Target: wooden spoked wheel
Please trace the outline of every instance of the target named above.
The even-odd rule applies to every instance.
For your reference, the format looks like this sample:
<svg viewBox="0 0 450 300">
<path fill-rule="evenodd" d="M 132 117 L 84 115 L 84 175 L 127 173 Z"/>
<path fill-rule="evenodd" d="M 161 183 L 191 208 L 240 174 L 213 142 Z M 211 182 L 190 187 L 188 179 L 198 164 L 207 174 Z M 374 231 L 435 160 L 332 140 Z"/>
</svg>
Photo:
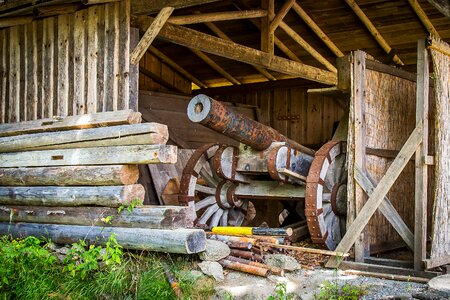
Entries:
<svg viewBox="0 0 450 300">
<path fill-rule="evenodd" d="M 320 148 L 317 152 L 313 161 L 307 178 L 305 208 L 305 214 L 307 218 L 307 222 L 312 241 L 322 245 L 331 250 L 335 249 L 345 232 L 345 228 L 347 205 L 347 191 L 346 144 L 342 142 L 330 141 Z"/>
<path fill-rule="evenodd" d="M 222 178 L 215 169 L 213 161 L 217 152 L 224 148 L 224 145 L 214 144 L 208 144 L 196 150 L 187 163 L 182 176 L 180 184 L 180 202 L 192 206 L 195 210 L 197 216 L 196 225 L 201 226 L 240 226 L 243 222 L 247 212 L 248 204 L 248 200 L 238 200 L 234 195 L 234 189 L 236 185 L 232 181 Z"/>
</svg>

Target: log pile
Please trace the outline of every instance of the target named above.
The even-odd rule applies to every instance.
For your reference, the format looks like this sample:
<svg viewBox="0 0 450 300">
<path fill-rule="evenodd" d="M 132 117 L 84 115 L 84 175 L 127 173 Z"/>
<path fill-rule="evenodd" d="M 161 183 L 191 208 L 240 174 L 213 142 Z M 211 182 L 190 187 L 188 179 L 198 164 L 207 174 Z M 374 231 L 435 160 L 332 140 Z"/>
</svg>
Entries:
<svg viewBox="0 0 450 300">
<path fill-rule="evenodd" d="M 139 181 L 139 164 L 174 164 L 177 159 L 177 148 L 166 144 L 168 137 L 168 126 L 156 123 L 141 123 L 141 114 L 130 110 L 120 111 L 40 120 L 0 125 L 0 223 L 0 233 L 20 237 L 31 235 L 49 238 L 58 243 L 72 243 L 84 238 L 87 242 L 103 244 L 113 232 L 118 242 L 127 248 L 180 253 L 196 253 L 204 250 L 206 237 L 202 229 L 186 229 L 193 226 L 193 215 L 189 207 L 159 206 L 142 206 L 146 191 Z"/>
</svg>

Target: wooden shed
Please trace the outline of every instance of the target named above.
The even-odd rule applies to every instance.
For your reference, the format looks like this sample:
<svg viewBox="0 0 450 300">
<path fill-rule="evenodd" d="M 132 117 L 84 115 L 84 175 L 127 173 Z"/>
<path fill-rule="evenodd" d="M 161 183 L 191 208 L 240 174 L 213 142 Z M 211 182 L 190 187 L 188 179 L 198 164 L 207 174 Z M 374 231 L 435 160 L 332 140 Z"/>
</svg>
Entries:
<svg viewBox="0 0 450 300">
<path fill-rule="evenodd" d="M 220 101 L 227 107 L 276 130 L 284 136 L 312 150 L 318 150 L 331 139 L 346 143 L 347 197 L 347 230 L 336 249 L 346 254 L 354 244 L 354 263 L 331 260 L 328 265 L 403 273 L 394 267 L 411 267 L 423 276 L 423 270 L 450 264 L 450 200 L 449 153 L 450 125 L 448 65 L 449 60 L 450 22 L 448 1 L 426 0 L 337 0 L 323 1 L 301 0 L 166 0 L 162 1 L 130 0 L 7 0 L 0 2 L 0 123 L 11 123 L 50 118 L 130 109 L 141 112 L 144 120 L 168 125 L 169 143 L 184 149 L 197 149 L 210 142 L 239 146 L 237 141 L 190 121 L 185 111 L 192 96 L 203 94 Z M 191 151 L 179 152 L 179 161 L 171 170 L 155 167 L 141 168 L 141 178 L 147 186 L 148 203 L 170 202 L 174 199 L 164 194 L 173 173 L 181 176 Z M 377 252 L 401 248 L 410 249 L 415 261 L 376 259 Z M 278 215 L 277 207 L 268 205 L 265 209 L 272 210 Z M 385 269 L 364 263 L 374 263 L 378 265 L 386 264 Z M 338 127 L 347 127 L 342 135 Z"/>
</svg>

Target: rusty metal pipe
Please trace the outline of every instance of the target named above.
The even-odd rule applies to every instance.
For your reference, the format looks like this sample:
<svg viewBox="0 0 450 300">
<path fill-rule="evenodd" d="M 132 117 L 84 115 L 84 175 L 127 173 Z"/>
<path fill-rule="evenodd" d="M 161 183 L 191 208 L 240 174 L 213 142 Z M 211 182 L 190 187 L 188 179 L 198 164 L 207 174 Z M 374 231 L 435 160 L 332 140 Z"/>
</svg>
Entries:
<svg viewBox="0 0 450 300">
<path fill-rule="evenodd" d="M 274 142 L 286 142 L 289 146 L 309 155 L 314 156 L 314 151 L 291 140 L 281 134 L 272 128 L 251 119 L 240 113 L 228 108 L 219 102 L 203 94 L 199 94 L 191 99 L 188 105 L 187 113 L 189 118 L 192 122 L 200 123 L 205 126 L 251 147 L 257 150 L 265 150 Z"/>
<path fill-rule="evenodd" d="M 226 260 L 237 262 L 242 264 L 251 265 L 257 267 L 268 269 L 272 274 L 280 276 L 284 276 L 284 270 L 280 268 L 268 266 L 268 265 L 258 262 L 256 262 L 237 257 L 231 256 L 229 256 L 225 258 L 228 259 Z"/>
<path fill-rule="evenodd" d="M 219 262 L 222 266 L 230 269 L 247 273 L 264 277 L 267 277 L 269 270 L 267 269 L 245 264 L 243 264 L 225 259 L 219 261 Z"/>
</svg>

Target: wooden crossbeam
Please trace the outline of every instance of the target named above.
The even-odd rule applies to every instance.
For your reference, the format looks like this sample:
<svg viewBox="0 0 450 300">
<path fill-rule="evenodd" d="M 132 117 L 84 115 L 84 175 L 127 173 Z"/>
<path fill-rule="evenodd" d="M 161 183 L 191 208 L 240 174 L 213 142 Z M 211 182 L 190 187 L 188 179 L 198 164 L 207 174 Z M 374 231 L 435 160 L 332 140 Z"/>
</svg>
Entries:
<svg viewBox="0 0 450 300">
<path fill-rule="evenodd" d="M 81 2 L 85 5 L 92 5 L 103 4 L 113 2 L 117 2 L 122 0 L 81 0 Z"/>
<path fill-rule="evenodd" d="M 242 84 L 239 81 L 226 71 L 209 57 L 201 51 L 196 49 L 191 48 L 190 50 L 202 60 L 212 68 L 215 70 L 230 82 L 233 84 L 238 85 Z"/>
<path fill-rule="evenodd" d="M 159 12 L 162 8 L 167 7 L 181 8 L 193 6 L 203 4 L 214 2 L 218 2 L 220 0 L 160 0 L 156 1 L 142 0 L 132 0 L 131 3 L 131 10 L 132 14 L 139 15 L 147 15 Z"/>
<path fill-rule="evenodd" d="M 399 234 L 411 250 L 414 250 L 414 235 L 402 219 L 392 204 L 387 197 L 384 197 L 379 207 L 381 212 L 391 224 L 394 228 Z M 374 184 L 364 172 L 355 164 L 354 167 L 354 177 L 357 182 L 369 197 L 371 196 L 375 188 Z"/>
<path fill-rule="evenodd" d="M 214 24 L 209 22 L 205 23 L 205 25 L 219 37 L 226 40 L 232 41 L 230 37 L 227 35 Z M 262 68 L 257 66 L 253 66 L 254 68 L 268 79 L 274 81 L 276 80 L 276 78 L 266 70 Z"/>
<path fill-rule="evenodd" d="M 200 23 L 220 21 L 235 20 L 242 19 L 259 18 L 267 16 L 267 11 L 261 9 L 259 10 L 248 10 L 236 11 L 222 12 L 206 13 L 190 15 L 178 16 L 174 16 L 169 18 L 168 22 L 178 25 L 183 25 Z"/>
<path fill-rule="evenodd" d="M 429 33 L 437 37 L 441 37 L 437 31 L 433 25 L 425 12 L 420 5 L 417 0 L 408 0 L 409 3 L 426 29 Z"/>
<path fill-rule="evenodd" d="M 68 14 L 76 12 L 82 6 L 78 3 L 68 3 L 70 4 L 54 5 L 48 6 L 38 7 L 33 10 L 33 13 L 35 17 L 46 17 L 59 15 L 64 14 Z"/>
<path fill-rule="evenodd" d="M 324 57 L 308 43 L 298 34 L 289 26 L 284 22 L 282 21 L 279 26 L 282 30 L 283 30 L 296 42 L 303 48 L 318 61 L 322 64 L 329 70 L 334 73 L 337 73 L 337 69 Z"/>
<path fill-rule="evenodd" d="M 345 0 L 346 2 L 363 23 L 375 39 L 387 54 L 390 54 L 392 50 L 391 46 L 386 41 L 378 30 L 354 0 Z M 399 57 L 395 54 L 393 57 L 394 64 L 395 63 L 403 66 L 404 64 Z"/>
<path fill-rule="evenodd" d="M 139 63 L 140 60 L 154 40 L 163 26 L 166 22 L 170 16 L 174 9 L 173 7 L 166 7 L 161 10 L 153 21 L 136 47 L 131 54 L 130 57 L 131 64 L 135 65 Z"/>
<path fill-rule="evenodd" d="M 342 57 L 345 55 L 344 54 L 331 40 L 314 21 L 299 4 L 295 2 L 292 7 L 299 17 L 303 19 L 303 20 L 316 34 L 328 47 L 337 57 Z"/>
<path fill-rule="evenodd" d="M 364 206 L 349 227 L 344 236 L 335 250 L 336 252 L 347 253 L 355 242 L 379 206 L 398 177 L 421 142 L 422 141 L 423 127 L 421 122 L 414 130 L 400 151 L 398 155 L 392 163 Z M 326 263 L 326 267 L 331 268 L 335 268 L 339 266 L 340 260 L 334 257 L 333 257 Z"/>
<path fill-rule="evenodd" d="M 287 0 L 280 9 L 270 24 L 269 29 L 270 32 L 274 32 L 276 29 L 280 24 L 291 8 L 294 5 L 295 1 L 296 0 Z"/>
<path fill-rule="evenodd" d="M 28 24 L 32 22 L 34 18 L 33 16 L 21 16 L 19 17 L 10 17 L 0 18 L 0 28 L 4 28 L 9 27 L 21 25 Z"/>
<path fill-rule="evenodd" d="M 174 43 L 190 48 L 195 49 L 223 57 L 261 67 L 282 73 L 330 85 L 335 85 L 337 81 L 337 77 L 335 73 L 273 55 L 229 41 L 222 39 L 190 29 L 167 23 L 163 27 L 159 33 L 158 37 L 168 41 Z M 146 31 L 152 22 L 154 18 L 143 16 L 132 16 L 131 22 L 133 27 L 138 27 L 142 31 Z"/>
<path fill-rule="evenodd" d="M 150 45 L 149 50 L 149 51 L 160 59 L 160 60 L 168 65 L 194 83 L 198 86 L 202 88 L 207 88 L 208 86 L 199 80 L 190 73 L 180 66 L 174 61 L 156 48 Z"/>
</svg>

